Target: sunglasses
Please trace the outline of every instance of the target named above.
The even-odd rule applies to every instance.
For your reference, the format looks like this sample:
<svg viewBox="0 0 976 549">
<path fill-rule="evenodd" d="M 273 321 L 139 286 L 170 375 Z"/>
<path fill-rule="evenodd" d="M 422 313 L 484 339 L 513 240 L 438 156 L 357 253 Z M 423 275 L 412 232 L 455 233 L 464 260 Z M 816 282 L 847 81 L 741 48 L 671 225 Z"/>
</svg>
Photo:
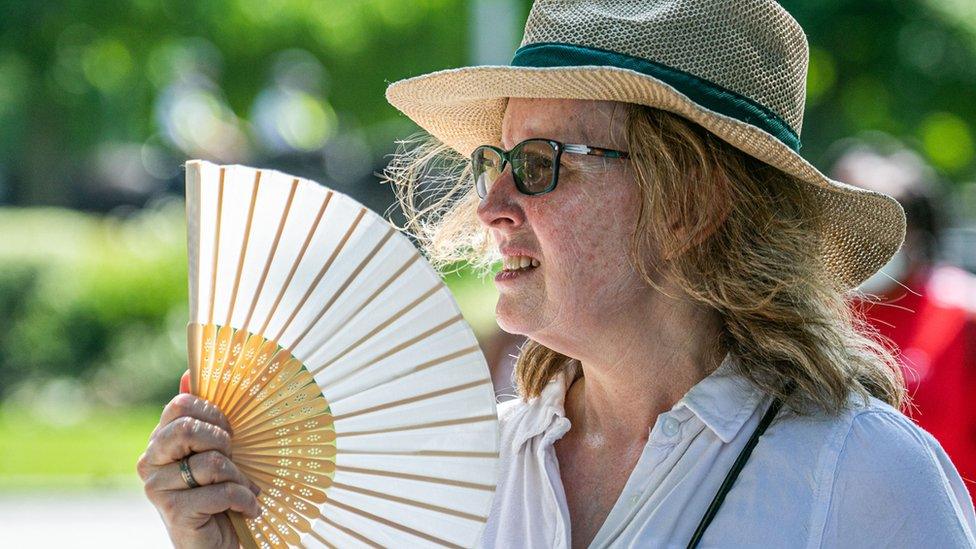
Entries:
<svg viewBox="0 0 976 549">
<path fill-rule="evenodd" d="M 629 157 L 627 152 L 578 144 L 564 144 L 554 140 L 534 138 L 520 142 L 508 151 L 489 145 L 481 145 L 471 153 L 471 165 L 476 191 L 481 199 L 486 198 L 491 188 L 501 177 L 507 164 L 512 165 L 512 176 L 517 190 L 526 195 L 538 195 L 550 192 L 556 188 L 559 172 L 559 165 L 562 154 L 566 153 L 625 159 Z"/>
</svg>

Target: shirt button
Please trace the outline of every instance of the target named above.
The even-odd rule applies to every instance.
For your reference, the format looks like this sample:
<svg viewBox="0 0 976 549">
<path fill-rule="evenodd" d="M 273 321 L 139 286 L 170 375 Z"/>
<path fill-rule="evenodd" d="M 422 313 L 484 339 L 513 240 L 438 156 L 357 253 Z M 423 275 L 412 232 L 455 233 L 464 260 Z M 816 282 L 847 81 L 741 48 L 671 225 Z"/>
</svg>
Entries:
<svg viewBox="0 0 976 549">
<path fill-rule="evenodd" d="M 637 506 L 640 501 L 640 497 L 637 495 L 633 495 L 635 496 L 631 496 L 630 501 L 631 506 Z"/>
<path fill-rule="evenodd" d="M 680 424 L 678 420 L 670 416 L 665 418 L 662 428 L 663 433 L 668 437 L 674 437 L 679 433 L 680 429 Z"/>
</svg>

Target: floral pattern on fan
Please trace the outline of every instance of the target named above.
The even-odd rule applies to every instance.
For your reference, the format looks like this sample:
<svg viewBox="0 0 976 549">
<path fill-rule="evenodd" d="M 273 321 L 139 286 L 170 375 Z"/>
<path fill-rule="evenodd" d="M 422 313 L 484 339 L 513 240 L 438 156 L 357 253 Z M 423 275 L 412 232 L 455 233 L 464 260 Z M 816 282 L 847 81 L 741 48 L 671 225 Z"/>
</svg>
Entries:
<svg viewBox="0 0 976 549">
<path fill-rule="evenodd" d="M 328 403 L 307 368 L 287 350 L 257 334 L 211 324 L 191 324 L 189 329 L 198 342 L 200 364 L 191 381 L 195 394 L 213 403 L 225 413 L 232 427 L 232 461 L 262 489 L 258 500 L 263 512 L 258 518 L 245 520 L 248 529 L 260 548 L 299 544 L 301 534 L 311 531 L 311 521 L 320 516 L 317 505 L 326 502 L 325 489 L 330 486 L 335 473 L 336 435 Z"/>
</svg>

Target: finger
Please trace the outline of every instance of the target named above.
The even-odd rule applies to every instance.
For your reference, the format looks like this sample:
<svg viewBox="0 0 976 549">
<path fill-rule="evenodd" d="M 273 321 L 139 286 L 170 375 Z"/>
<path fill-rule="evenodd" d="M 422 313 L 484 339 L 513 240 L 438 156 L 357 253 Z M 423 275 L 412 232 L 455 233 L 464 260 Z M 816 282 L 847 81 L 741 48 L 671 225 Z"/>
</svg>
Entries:
<svg viewBox="0 0 976 549">
<path fill-rule="evenodd" d="M 189 416 L 217 426 L 230 433 L 232 429 L 230 422 L 217 406 L 206 400 L 188 393 L 182 393 L 175 396 L 165 407 L 161 415 L 159 424 L 160 428 L 182 416 Z"/>
<path fill-rule="evenodd" d="M 188 369 L 182 376 L 180 381 L 179 388 L 180 393 L 190 393 L 190 373 Z"/>
<path fill-rule="evenodd" d="M 177 461 L 190 454 L 216 450 L 229 457 L 231 453 L 231 437 L 229 433 L 220 427 L 189 416 L 182 416 L 159 428 L 150 441 L 144 456 L 146 464 L 150 466 L 163 466 Z"/>
<path fill-rule="evenodd" d="M 163 509 L 177 520 L 182 520 L 194 525 L 209 520 L 209 516 L 229 510 L 240 512 L 251 518 L 259 516 L 262 510 L 255 495 L 248 488 L 230 481 L 187 490 L 178 490 L 169 492 Z"/>
<path fill-rule="evenodd" d="M 233 482 L 248 487 L 256 496 L 260 491 L 258 486 L 247 478 L 231 460 L 219 452 L 211 450 L 206 452 L 191 455 L 187 461 L 193 478 L 199 485 L 211 485 L 226 482 Z M 182 475 L 179 462 L 174 462 L 158 468 L 147 478 L 145 489 L 149 491 L 180 490 L 189 488 Z"/>
</svg>

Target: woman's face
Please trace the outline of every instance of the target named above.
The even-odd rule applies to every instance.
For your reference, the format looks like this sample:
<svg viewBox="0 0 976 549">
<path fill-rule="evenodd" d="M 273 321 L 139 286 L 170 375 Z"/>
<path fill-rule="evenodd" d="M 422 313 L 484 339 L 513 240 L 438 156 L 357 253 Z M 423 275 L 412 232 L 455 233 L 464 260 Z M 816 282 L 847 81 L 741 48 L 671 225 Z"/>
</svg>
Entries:
<svg viewBox="0 0 976 549">
<path fill-rule="evenodd" d="M 555 349 L 562 342 L 577 341 L 595 330 L 608 329 L 628 315 L 634 315 L 637 299 L 646 298 L 647 287 L 629 262 L 630 239 L 638 217 L 639 192 L 628 160 L 563 153 L 557 187 L 547 195 L 523 196 L 514 186 L 509 165 L 478 208 L 478 215 L 509 265 L 521 255 L 538 261 L 538 267 L 511 273 L 502 272 L 495 282 L 500 294 L 496 309 L 498 323 L 507 332 L 523 334 Z M 527 138 L 547 138 L 566 143 L 625 150 L 626 106 L 618 103 L 575 100 L 514 99 L 509 100 L 503 121 L 502 146 L 507 150 Z"/>
</svg>

